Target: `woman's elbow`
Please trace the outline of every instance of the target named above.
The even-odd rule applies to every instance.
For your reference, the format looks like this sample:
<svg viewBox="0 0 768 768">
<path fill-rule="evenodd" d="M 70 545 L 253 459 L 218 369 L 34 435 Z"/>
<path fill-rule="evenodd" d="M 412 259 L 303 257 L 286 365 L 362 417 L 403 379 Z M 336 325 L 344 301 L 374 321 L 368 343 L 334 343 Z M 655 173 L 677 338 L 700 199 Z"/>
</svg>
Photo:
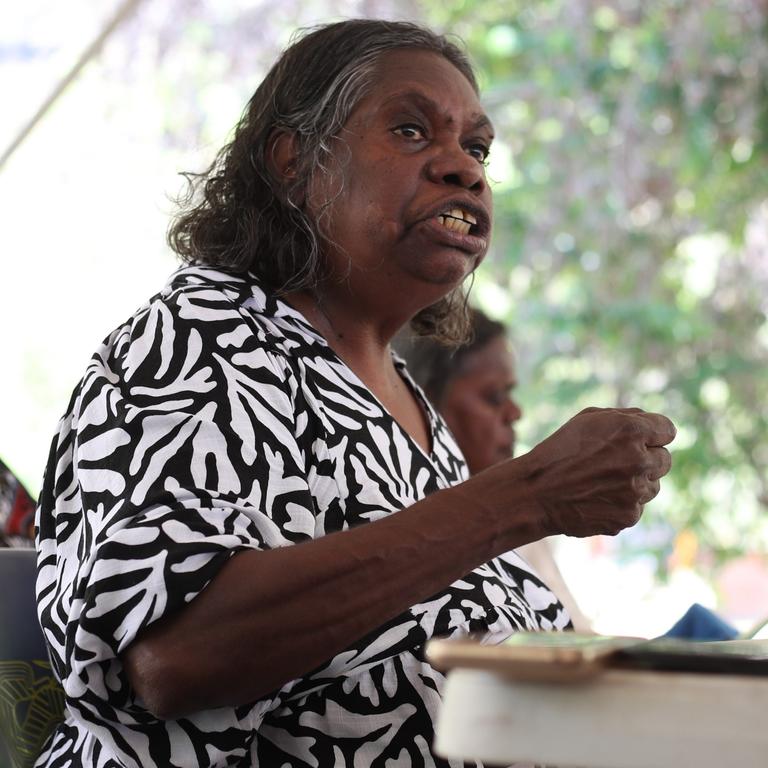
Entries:
<svg viewBox="0 0 768 768">
<path fill-rule="evenodd" d="M 182 683 L 177 672 L 178 666 L 176 661 L 150 640 L 142 639 L 133 642 L 124 652 L 121 657 L 131 687 L 139 704 L 157 718 L 163 720 L 175 719 L 189 712 L 189 698 L 184 696 Z"/>
</svg>

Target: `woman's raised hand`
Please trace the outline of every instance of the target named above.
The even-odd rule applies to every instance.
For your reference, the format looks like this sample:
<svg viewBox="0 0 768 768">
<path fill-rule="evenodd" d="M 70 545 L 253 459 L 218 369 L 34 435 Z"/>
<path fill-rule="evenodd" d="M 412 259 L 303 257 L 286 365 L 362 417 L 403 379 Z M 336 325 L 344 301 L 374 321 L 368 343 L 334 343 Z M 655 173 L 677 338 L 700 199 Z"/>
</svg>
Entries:
<svg viewBox="0 0 768 768">
<path fill-rule="evenodd" d="M 676 430 L 671 421 L 663 415 L 646 412 L 636 408 L 620 409 L 588 408 L 578 414 L 524 456 L 501 463 L 477 475 L 454 489 L 462 496 L 492 513 L 500 525 L 502 539 L 506 528 L 509 548 L 554 534 L 563 534 L 580 537 L 602 534 L 614 535 L 639 521 L 644 505 L 658 494 L 660 478 L 670 470 L 671 458 L 665 446 L 675 438 Z"/>
<path fill-rule="evenodd" d="M 575 416 L 521 459 L 531 492 L 543 515 L 542 524 L 553 533 L 562 533 L 573 536 L 587 536 L 597 534 L 615 534 L 639 520 L 644 505 L 659 493 L 660 479 L 670 470 L 671 458 L 665 446 L 675 438 L 676 429 L 668 417 L 634 408 L 618 409 L 588 408 Z"/>
</svg>

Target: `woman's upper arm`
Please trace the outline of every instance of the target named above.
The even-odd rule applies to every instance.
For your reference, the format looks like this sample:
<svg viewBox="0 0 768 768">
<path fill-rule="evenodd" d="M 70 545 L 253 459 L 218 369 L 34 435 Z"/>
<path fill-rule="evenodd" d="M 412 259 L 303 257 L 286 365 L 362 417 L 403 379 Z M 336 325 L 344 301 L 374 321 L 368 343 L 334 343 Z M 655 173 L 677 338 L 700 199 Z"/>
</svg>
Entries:
<svg viewBox="0 0 768 768">
<path fill-rule="evenodd" d="M 312 527 L 312 503 L 304 475 L 304 460 L 291 429 L 295 418 L 285 373 L 232 305 L 192 291 L 152 302 L 127 325 L 115 332 L 92 359 L 54 443 L 44 485 L 39 514 L 40 578 L 38 584 L 41 619 L 71 705 L 90 712 L 89 699 L 122 702 L 134 696 L 119 658 L 150 626 L 179 612 L 206 587 L 235 552 L 283 546 L 303 539 Z M 285 530 L 270 515 L 289 502 L 295 519 L 299 506 L 307 519 L 297 530 Z M 279 480 L 291 489 L 290 502 L 281 500 Z"/>
</svg>

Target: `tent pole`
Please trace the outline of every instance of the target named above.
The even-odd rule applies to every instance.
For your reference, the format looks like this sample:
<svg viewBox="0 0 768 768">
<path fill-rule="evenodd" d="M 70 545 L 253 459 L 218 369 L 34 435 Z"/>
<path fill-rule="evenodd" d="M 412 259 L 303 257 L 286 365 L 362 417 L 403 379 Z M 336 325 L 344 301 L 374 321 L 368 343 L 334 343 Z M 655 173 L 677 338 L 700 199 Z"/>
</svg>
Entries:
<svg viewBox="0 0 768 768">
<path fill-rule="evenodd" d="M 29 121 L 22 128 L 0 157 L 0 172 L 5 164 L 67 88 L 76 78 L 85 65 L 98 54 L 104 43 L 121 24 L 133 15 L 143 0 L 125 0 L 93 41 L 89 44 L 69 71 L 56 86 Z"/>
</svg>

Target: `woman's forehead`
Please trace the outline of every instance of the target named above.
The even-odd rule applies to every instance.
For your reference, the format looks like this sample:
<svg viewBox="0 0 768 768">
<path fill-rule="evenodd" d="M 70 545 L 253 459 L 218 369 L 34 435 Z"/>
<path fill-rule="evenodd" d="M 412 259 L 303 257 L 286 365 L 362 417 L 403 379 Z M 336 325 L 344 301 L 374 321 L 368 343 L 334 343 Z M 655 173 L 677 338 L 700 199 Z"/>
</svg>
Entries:
<svg viewBox="0 0 768 768">
<path fill-rule="evenodd" d="M 475 87 L 466 76 L 448 57 L 437 51 L 413 47 L 401 47 L 388 50 L 381 53 L 376 60 L 374 71 L 384 77 L 388 74 L 398 70 L 414 75 L 422 74 L 428 70 L 438 69 L 444 71 L 449 78 L 457 79 L 464 83 L 476 94 Z"/>
<path fill-rule="evenodd" d="M 460 106 L 463 113 L 475 122 L 490 126 L 490 122 L 483 110 L 473 86 L 467 78 L 451 61 L 441 54 L 426 50 L 403 48 L 383 53 L 375 65 L 371 89 L 362 102 L 381 107 L 400 101 L 414 101 L 417 106 L 431 108 L 443 112 L 449 117 Z"/>
<path fill-rule="evenodd" d="M 505 336 L 500 334 L 491 338 L 481 346 L 467 353 L 462 360 L 461 374 L 487 373 L 491 372 L 505 376 L 511 379 L 516 379 L 516 369 L 514 356 L 510 345 Z"/>
</svg>

